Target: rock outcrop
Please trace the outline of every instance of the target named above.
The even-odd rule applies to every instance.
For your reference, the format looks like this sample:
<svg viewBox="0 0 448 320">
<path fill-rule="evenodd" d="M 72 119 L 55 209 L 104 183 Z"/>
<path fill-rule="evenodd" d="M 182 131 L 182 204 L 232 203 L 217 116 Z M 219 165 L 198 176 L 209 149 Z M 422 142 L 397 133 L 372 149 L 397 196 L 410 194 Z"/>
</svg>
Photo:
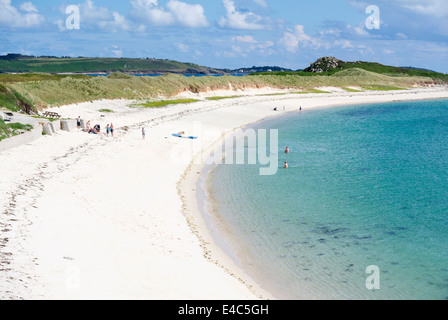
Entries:
<svg viewBox="0 0 448 320">
<path fill-rule="evenodd" d="M 305 72 L 320 73 L 331 71 L 335 69 L 341 69 L 343 68 L 343 64 L 344 62 L 334 57 L 322 57 L 315 62 L 311 63 L 310 67 L 304 69 Z"/>
</svg>

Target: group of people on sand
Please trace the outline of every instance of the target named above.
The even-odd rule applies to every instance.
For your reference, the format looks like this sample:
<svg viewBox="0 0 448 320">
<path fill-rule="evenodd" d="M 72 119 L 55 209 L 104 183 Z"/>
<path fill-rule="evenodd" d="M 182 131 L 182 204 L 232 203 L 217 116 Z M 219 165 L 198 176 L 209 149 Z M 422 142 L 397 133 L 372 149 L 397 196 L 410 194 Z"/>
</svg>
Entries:
<svg viewBox="0 0 448 320">
<path fill-rule="evenodd" d="M 90 120 L 86 122 L 86 129 L 84 129 L 82 130 L 90 134 L 95 134 L 102 135 L 101 130 L 101 126 L 98 124 L 97 124 L 92 127 Z M 114 127 L 112 123 L 111 124 L 107 124 L 106 129 L 106 134 L 107 136 L 112 135 L 110 136 L 114 137 Z M 80 115 L 77 120 L 77 125 L 78 129 L 81 129 L 81 120 Z"/>
</svg>

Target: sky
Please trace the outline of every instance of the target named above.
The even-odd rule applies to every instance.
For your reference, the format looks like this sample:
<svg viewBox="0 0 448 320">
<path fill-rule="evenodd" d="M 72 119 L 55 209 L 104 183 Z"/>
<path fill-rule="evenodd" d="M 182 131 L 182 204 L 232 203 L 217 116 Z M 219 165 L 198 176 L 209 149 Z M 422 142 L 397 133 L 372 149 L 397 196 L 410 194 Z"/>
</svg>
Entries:
<svg viewBox="0 0 448 320">
<path fill-rule="evenodd" d="M 277 66 L 296 70 L 308 67 L 310 63 L 324 56 L 333 56 L 345 61 L 370 61 L 396 66 L 412 66 L 448 73 L 448 0 L 248 0 L 45 0 L 0 0 L 0 55 L 11 53 L 40 56 L 155 58 L 191 62 L 208 67 L 232 69 L 255 66 Z"/>
</svg>

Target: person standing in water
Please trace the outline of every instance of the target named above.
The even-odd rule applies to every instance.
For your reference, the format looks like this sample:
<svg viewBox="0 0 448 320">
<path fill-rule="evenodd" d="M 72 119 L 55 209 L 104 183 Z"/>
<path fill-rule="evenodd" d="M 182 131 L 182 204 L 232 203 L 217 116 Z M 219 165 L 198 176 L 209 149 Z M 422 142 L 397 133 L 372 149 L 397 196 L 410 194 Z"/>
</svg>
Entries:
<svg viewBox="0 0 448 320">
<path fill-rule="evenodd" d="M 284 164 L 284 168 L 288 168 L 289 167 L 287 161 L 285 161 Z"/>
<path fill-rule="evenodd" d="M 286 147 L 285 152 L 287 154 L 289 154 L 289 149 L 290 148 Z"/>
</svg>

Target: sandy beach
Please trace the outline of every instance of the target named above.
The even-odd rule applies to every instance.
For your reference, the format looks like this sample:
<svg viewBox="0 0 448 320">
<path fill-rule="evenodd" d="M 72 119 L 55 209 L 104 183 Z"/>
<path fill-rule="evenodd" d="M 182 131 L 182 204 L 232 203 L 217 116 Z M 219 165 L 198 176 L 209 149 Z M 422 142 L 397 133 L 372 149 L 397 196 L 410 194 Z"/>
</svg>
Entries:
<svg viewBox="0 0 448 320">
<path fill-rule="evenodd" d="M 72 132 L 61 131 L 52 136 L 44 136 L 35 142 L 0 153 L 0 168 L 2 176 L 0 183 L 0 228 L 0 299 L 126 299 L 189 300 L 206 299 L 233 300 L 276 299 L 260 285 L 249 277 L 213 240 L 213 229 L 208 228 L 197 207 L 196 184 L 204 158 L 230 134 L 236 129 L 272 116 L 314 108 L 353 104 L 408 100 L 448 98 L 448 87 L 393 91 L 347 92 L 326 88 L 331 94 L 289 94 L 285 91 L 262 89 L 243 92 L 225 91 L 197 94 L 185 93 L 178 97 L 197 98 L 199 102 L 152 109 L 137 107 L 138 101 L 118 100 L 103 100 L 52 108 L 65 118 L 81 118 L 94 124 L 100 124 L 103 132 L 107 124 L 113 123 L 115 128 L 114 137 L 104 135 L 90 135 L 79 130 Z M 171 135 L 180 131 L 200 137 L 196 140 L 175 138 Z M 210 101 L 205 96 L 243 95 L 238 98 Z M 146 138 L 142 139 L 141 128 L 146 128 Z M 114 112 L 103 113 L 101 109 L 109 109 Z"/>
</svg>

